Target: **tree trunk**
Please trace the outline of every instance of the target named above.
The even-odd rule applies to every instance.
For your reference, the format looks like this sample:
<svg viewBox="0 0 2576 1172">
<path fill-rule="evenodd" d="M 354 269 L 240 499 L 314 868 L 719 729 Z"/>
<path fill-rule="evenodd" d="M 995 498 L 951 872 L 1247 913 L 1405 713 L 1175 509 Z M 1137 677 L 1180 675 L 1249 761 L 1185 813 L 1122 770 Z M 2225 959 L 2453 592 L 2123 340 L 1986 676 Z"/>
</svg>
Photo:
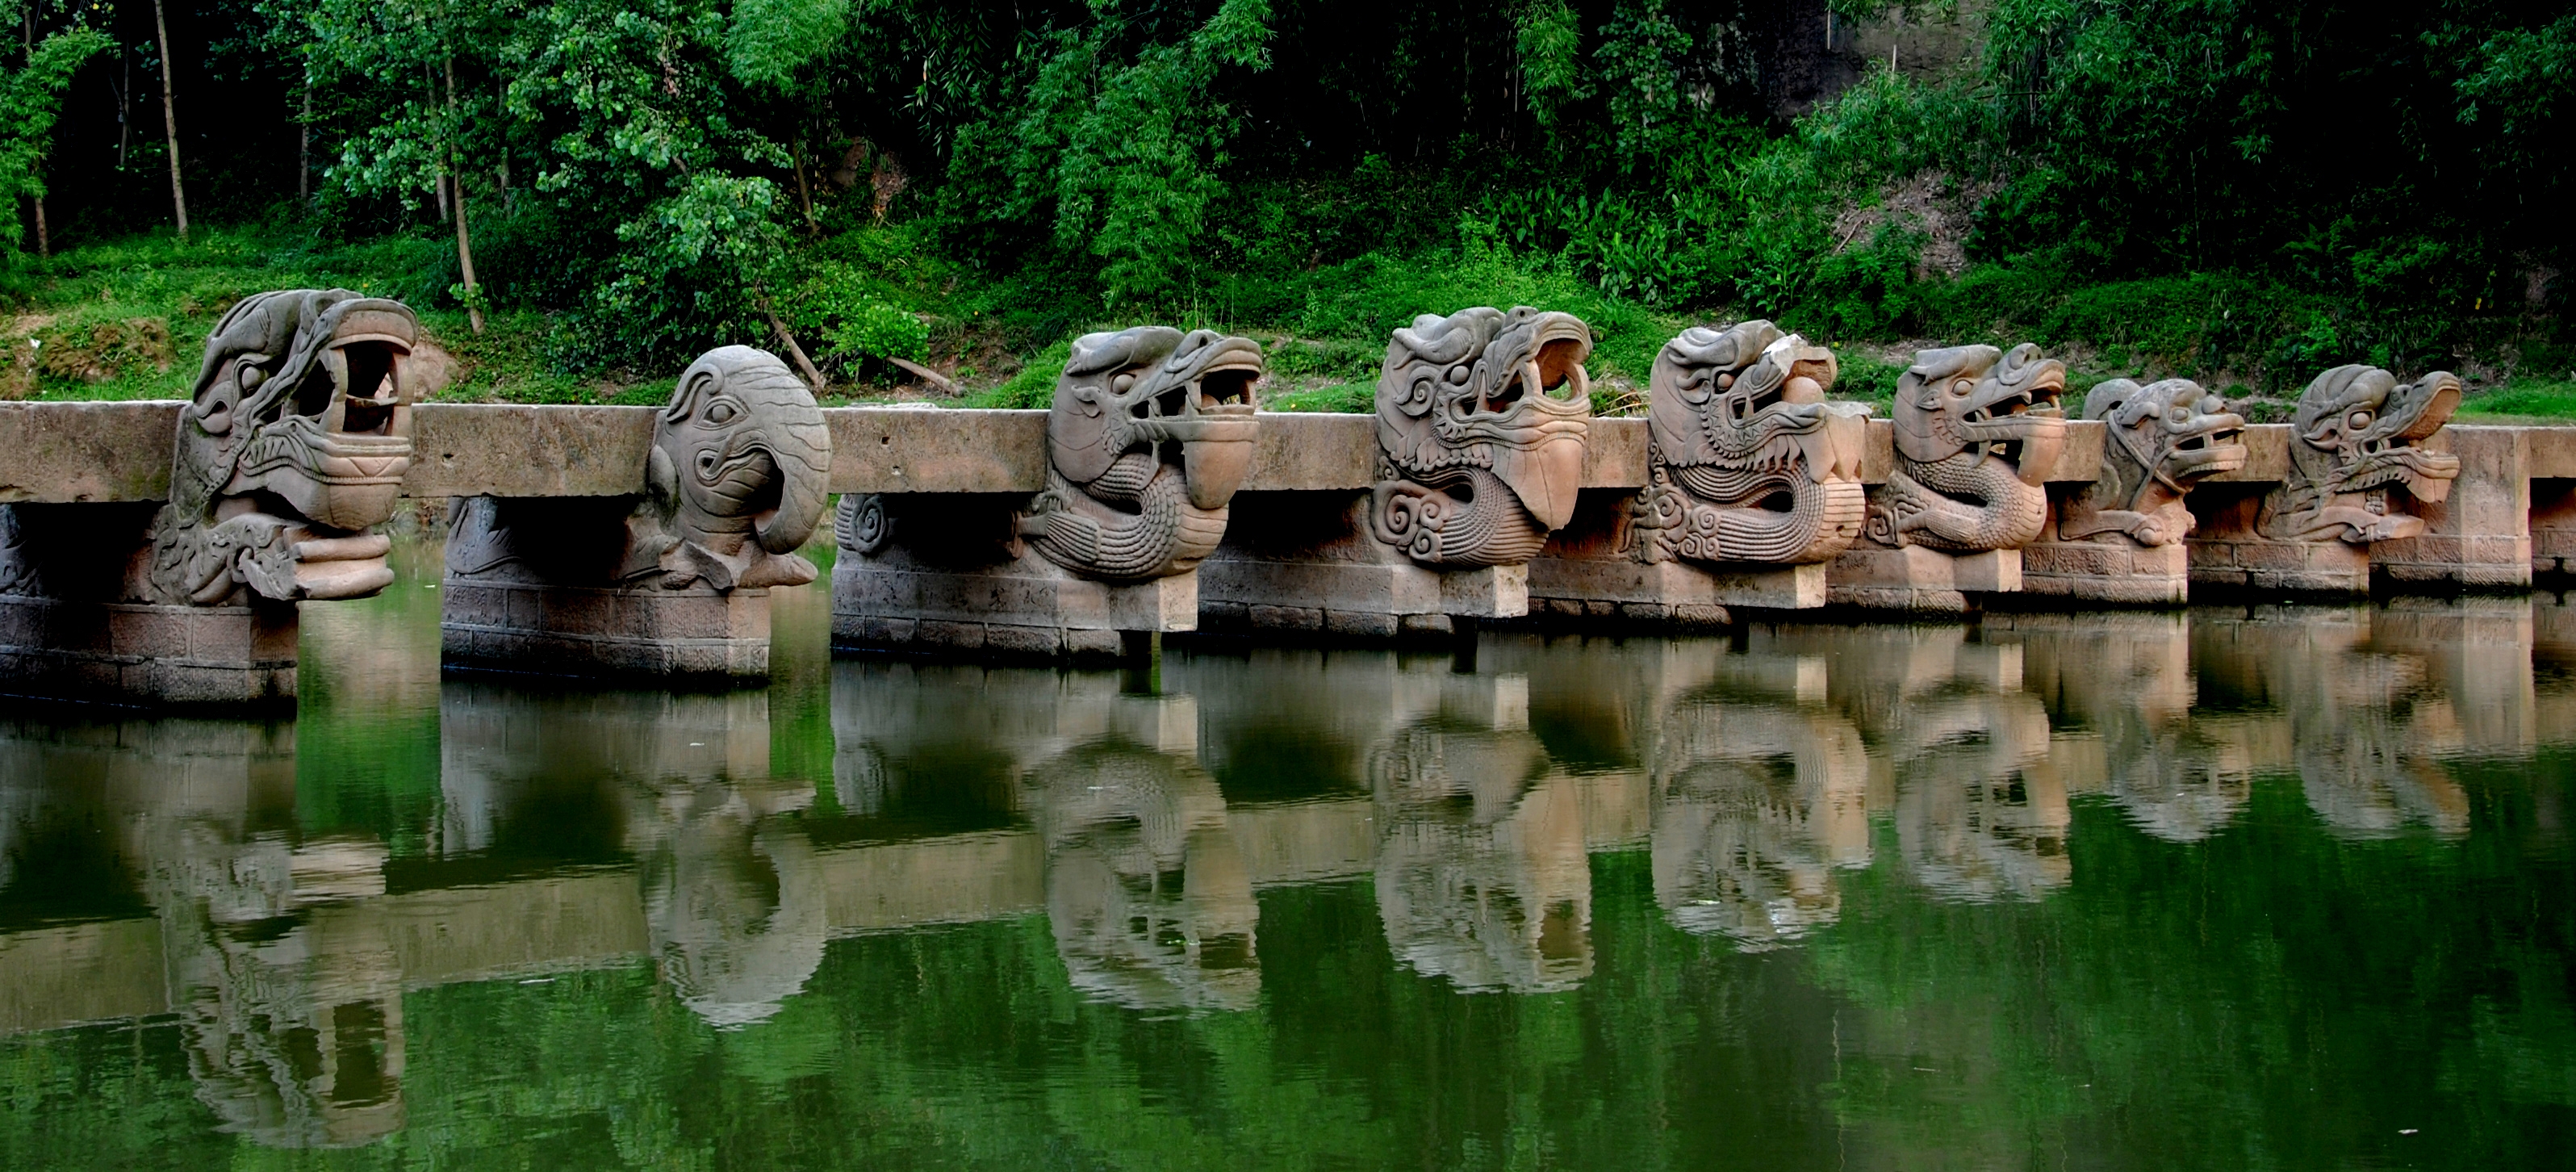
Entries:
<svg viewBox="0 0 2576 1172">
<path fill-rule="evenodd" d="M 448 187 L 452 190 L 457 247 L 471 328 L 478 336 L 484 332 L 485 322 L 479 305 L 478 286 L 472 257 L 463 191 L 454 151 L 455 87 L 453 59 L 446 60 L 447 103 L 450 116 L 449 140 L 447 146 Z"/>
<path fill-rule="evenodd" d="M 804 218 L 809 228 L 809 235 L 820 236 L 820 229 L 813 208 L 805 163 L 802 157 L 801 143 L 795 149 L 794 159 L 799 198 Z"/>
<path fill-rule="evenodd" d="M 795 340 L 785 324 L 773 311 L 764 305 L 762 310 L 780 341 L 789 351 L 792 359 L 805 376 L 815 394 L 819 397 L 825 393 L 827 382 L 822 374 Z"/>
<path fill-rule="evenodd" d="M 35 196 L 33 200 L 34 225 L 40 259 L 49 259 L 50 254 L 49 236 L 43 196 Z"/>
<path fill-rule="evenodd" d="M 175 108 L 171 85 L 172 71 L 163 0 L 154 0 L 156 31 L 162 76 L 162 103 L 164 111 L 166 145 L 173 195 L 176 226 L 181 245 L 185 246 L 189 240 L 189 228 L 184 193 L 184 184 L 175 121 Z"/>
<path fill-rule="evenodd" d="M 299 158 L 298 199 L 300 204 L 310 207 L 310 125 L 312 114 L 312 88 L 309 76 L 304 85 L 302 112 L 299 121 Z"/>
<path fill-rule="evenodd" d="M 131 105 L 131 54 L 124 46 L 118 45 L 123 84 L 117 94 L 119 105 L 118 171 L 120 175 L 128 163 L 131 125 L 130 111 Z"/>
</svg>

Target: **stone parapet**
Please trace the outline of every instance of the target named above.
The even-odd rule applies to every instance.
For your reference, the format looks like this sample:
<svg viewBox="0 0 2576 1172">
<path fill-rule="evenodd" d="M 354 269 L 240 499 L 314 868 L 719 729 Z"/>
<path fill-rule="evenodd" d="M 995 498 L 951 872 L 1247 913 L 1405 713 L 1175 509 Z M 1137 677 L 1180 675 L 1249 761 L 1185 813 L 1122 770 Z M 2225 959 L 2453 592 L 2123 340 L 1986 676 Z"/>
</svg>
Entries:
<svg viewBox="0 0 2576 1172">
<path fill-rule="evenodd" d="M 2530 428 L 2455 425 L 2444 427 L 2422 443 L 2428 451 L 2445 452 L 2460 459 L 2460 471 L 2446 498 L 2438 502 L 2408 501 L 2408 511 L 2425 522 L 2422 534 L 2375 543 L 2369 552 L 2373 569 L 2397 583 L 2477 588 L 2529 586 L 2535 563 Z"/>
</svg>

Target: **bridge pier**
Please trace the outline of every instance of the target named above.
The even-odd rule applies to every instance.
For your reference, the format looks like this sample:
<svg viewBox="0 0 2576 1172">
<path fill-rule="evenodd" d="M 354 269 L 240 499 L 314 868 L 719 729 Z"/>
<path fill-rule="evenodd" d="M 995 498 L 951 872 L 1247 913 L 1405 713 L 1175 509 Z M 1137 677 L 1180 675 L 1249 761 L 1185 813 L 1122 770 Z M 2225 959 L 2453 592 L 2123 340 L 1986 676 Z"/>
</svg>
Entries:
<svg viewBox="0 0 2576 1172">
<path fill-rule="evenodd" d="M 770 647 L 769 588 L 813 582 L 817 569 L 796 553 L 823 517 L 832 447 L 829 432 L 809 391 L 774 356 L 742 346 L 712 350 L 683 373 L 670 404 L 658 413 L 642 470 L 642 494 L 559 498 L 466 497 L 452 507 L 443 586 L 442 657 L 451 666 L 544 674 L 688 677 L 756 681 L 768 677 Z"/>
</svg>

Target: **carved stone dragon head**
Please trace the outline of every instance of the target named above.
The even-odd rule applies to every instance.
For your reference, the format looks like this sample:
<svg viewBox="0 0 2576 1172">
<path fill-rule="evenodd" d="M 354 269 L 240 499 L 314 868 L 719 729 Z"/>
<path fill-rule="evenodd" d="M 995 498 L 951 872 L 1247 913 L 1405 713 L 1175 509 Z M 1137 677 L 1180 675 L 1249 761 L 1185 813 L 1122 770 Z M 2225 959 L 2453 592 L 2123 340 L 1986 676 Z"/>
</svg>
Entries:
<svg viewBox="0 0 2576 1172">
<path fill-rule="evenodd" d="M 2066 384 L 2064 363 L 2042 356 L 2037 346 L 2025 343 L 2005 352 L 1984 344 L 1918 352 L 1915 363 L 1900 379 L 1894 398 L 1895 443 L 1900 457 L 1912 464 L 1932 464 L 1967 453 L 2000 457 L 2015 469 L 2050 467 L 2064 434 L 2064 421 L 2056 406 Z"/>
<path fill-rule="evenodd" d="M 2279 540 L 2313 540 L 2331 537 L 2358 543 L 2412 536 L 2423 529 L 2420 519 L 2387 513 L 2382 490 L 2394 486 L 2427 503 L 2443 501 L 2461 466 L 2457 457 L 2417 446 L 2445 424 L 2460 402 L 2463 386 L 2453 373 L 2437 371 L 2403 385 L 2386 369 L 2348 364 L 2322 373 L 2304 391 L 2292 420 L 2291 467 L 2287 480 L 2267 507 L 2262 532 Z"/>
<path fill-rule="evenodd" d="M 1251 467 L 1257 426 L 1253 391 L 1266 369 L 1259 343 L 1202 329 L 1185 334 L 1169 327 L 1148 326 L 1078 338 L 1057 385 L 1048 424 L 1051 482 L 1018 525 L 1040 554 L 1076 573 L 1111 580 L 1140 580 L 1186 572 L 1212 551 L 1223 533 L 1229 502 Z"/>
<path fill-rule="evenodd" d="M 1641 551 L 1651 561 L 1666 553 L 1694 560 L 1793 563 L 1826 560 L 1850 544 L 1863 517 L 1864 493 L 1859 481 L 1868 407 L 1824 399 L 1839 373 L 1833 353 L 1757 319 L 1721 330 L 1694 326 L 1661 349 L 1652 369 L 1648 420 L 1660 485 L 1648 488 L 1638 530 L 1658 537 Z"/>
<path fill-rule="evenodd" d="M 1445 317 L 1424 315 L 1392 334 L 1375 397 L 1378 441 L 1396 476 L 1416 488 L 1390 494 L 1382 484 L 1374 520 L 1379 536 L 1424 562 L 1485 566 L 1525 560 L 1572 517 L 1584 463 L 1590 388 L 1583 364 L 1593 347 L 1590 328 L 1570 314 L 1519 307 L 1508 313 L 1479 306 Z M 1508 516 L 1496 494 L 1514 503 Z"/>
<path fill-rule="evenodd" d="M 700 579 L 718 590 L 807 583 L 818 575 L 812 564 L 795 553 L 811 535 L 825 512 L 831 451 L 829 431 L 810 391 L 778 358 L 755 348 L 728 345 L 706 353 L 682 374 L 672 399 L 658 417 L 647 472 L 648 500 L 638 508 L 658 520 L 660 534 L 639 538 L 635 551 L 664 573 L 664 586 L 677 589 Z"/>
<path fill-rule="evenodd" d="M 1893 403 L 1894 441 L 1899 463 L 1882 498 L 1875 498 L 1867 530 L 1873 539 L 1890 544 L 1914 543 L 1955 552 L 2016 548 L 2036 537 L 2046 521 L 2045 475 L 2054 468 L 2067 429 L 2058 402 L 2065 383 L 2065 365 L 2025 343 L 2006 353 L 1986 344 L 1922 351 L 1899 381 Z"/>
<path fill-rule="evenodd" d="M 393 577 L 384 562 L 388 539 L 357 533 L 389 517 L 411 459 L 408 363 L 419 333 L 416 318 L 405 305 L 344 290 L 289 290 L 253 295 L 228 310 L 208 339 L 200 376 L 178 426 L 168 504 L 154 523 L 154 550 L 137 595 L 157 601 L 215 605 L 237 600 L 244 590 L 275 601 L 362 597 L 380 591 Z"/>
<path fill-rule="evenodd" d="M 2118 532 L 2146 547 L 2169 545 L 2187 535 L 2195 524 L 2183 501 L 2191 485 L 2204 478 L 2244 467 L 2249 452 L 2241 441 L 2244 419 L 2228 411 L 2222 400 L 2188 379 L 2167 379 L 2143 387 L 2128 379 L 2115 379 L 2096 385 L 2086 397 L 2085 418 L 2105 422 L 2107 435 L 2100 479 L 2078 499 L 2070 502 L 2058 525 L 2061 539 L 2074 541 Z"/>
</svg>

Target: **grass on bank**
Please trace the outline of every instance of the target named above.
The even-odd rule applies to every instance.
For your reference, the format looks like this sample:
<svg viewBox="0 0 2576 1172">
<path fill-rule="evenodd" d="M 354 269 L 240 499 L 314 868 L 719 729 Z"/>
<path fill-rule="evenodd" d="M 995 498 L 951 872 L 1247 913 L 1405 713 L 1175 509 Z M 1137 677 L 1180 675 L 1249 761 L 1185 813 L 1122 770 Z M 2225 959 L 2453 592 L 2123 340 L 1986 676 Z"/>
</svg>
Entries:
<svg viewBox="0 0 2576 1172">
<path fill-rule="evenodd" d="M 340 286 L 413 305 L 451 369 L 441 400 L 530 403 L 662 403 L 678 369 L 564 373 L 557 361 L 558 318 L 538 309 L 498 308 L 477 336 L 444 287 L 453 245 L 427 234 L 334 244 L 301 226 L 270 224 L 211 228 L 185 248 L 167 235 L 138 235 L 0 269 L 0 397 L 52 400 L 186 398 L 206 336 L 224 311 L 245 295 L 268 289 Z M 1270 356 L 1265 407 L 1293 411 L 1368 411 L 1388 332 L 1426 311 L 1524 303 L 1576 313 L 1596 329 L 1595 409 L 1605 414 L 1636 414 L 1655 351 L 1684 326 L 1726 316 L 1667 312 L 1614 296 L 1546 261 L 1482 249 L 1367 256 L 1279 278 L 1264 321 L 1230 321 L 1193 309 L 1166 316 L 1176 326 L 1222 328 L 1260 340 Z M 2260 422 L 2286 419 L 2304 378 L 2249 375 L 2210 364 L 2255 313 L 2260 296 L 2237 284 L 2199 277 L 2164 278 L 2054 291 L 2008 275 L 1977 272 L 1952 284 L 1926 316 L 1953 332 L 1943 339 L 1833 339 L 1843 370 L 1836 394 L 1887 412 L 1897 381 L 1919 347 L 2037 339 L 2070 364 L 2068 412 L 2080 413 L 2084 392 L 2106 378 L 2196 377 Z M 934 324 L 929 364 L 954 375 L 955 394 L 903 379 L 895 368 L 840 365 L 829 403 L 926 400 L 954 407 L 1045 407 L 1073 334 L 1148 320 L 1110 314 L 1007 332 L 993 326 L 1003 286 L 972 281 L 952 266 L 921 265 L 931 278 L 886 287 Z M 2576 359 L 2558 347 L 2530 346 L 2507 362 L 2463 363 L 2471 391 L 2461 416 L 2483 422 L 2576 423 Z M 2278 361 L 2293 371 L 2331 362 L 2294 354 Z M 916 238 L 887 229 L 882 245 Z M 2296 310 L 2287 298 L 2264 314 Z M 735 339 L 774 348 L 772 338 Z"/>
</svg>

